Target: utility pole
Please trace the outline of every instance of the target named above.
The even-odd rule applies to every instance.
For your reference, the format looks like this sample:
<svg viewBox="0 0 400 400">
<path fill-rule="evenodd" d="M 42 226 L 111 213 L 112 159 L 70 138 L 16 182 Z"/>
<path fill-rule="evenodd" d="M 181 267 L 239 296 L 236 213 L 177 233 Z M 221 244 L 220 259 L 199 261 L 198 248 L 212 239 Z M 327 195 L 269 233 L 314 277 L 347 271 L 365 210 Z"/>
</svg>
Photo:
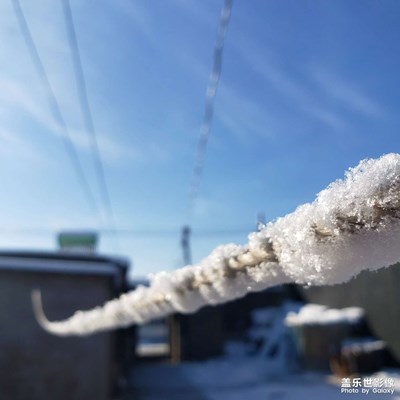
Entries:
<svg viewBox="0 0 400 400">
<path fill-rule="evenodd" d="M 167 318 L 169 329 L 170 351 L 170 360 L 172 364 L 177 364 L 181 362 L 182 356 L 182 344 L 181 329 L 181 325 L 183 321 L 182 317 L 177 314 L 173 314 Z M 183 259 L 184 265 L 191 265 L 192 261 L 190 245 L 190 237 L 191 231 L 189 226 L 185 225 L 182 229 L 181 243 L 183 254 Z"/>
<path fill-rule="evenodd" d="M 182 235 L 181 242 L 183 253 L 183 257 L 184 265 L 191 265 L 192 263 L 191 251 L 190 244 L 190 240 L 191 230 L 189 226 L 185 224 L 182 229 Z"/>
</svg>

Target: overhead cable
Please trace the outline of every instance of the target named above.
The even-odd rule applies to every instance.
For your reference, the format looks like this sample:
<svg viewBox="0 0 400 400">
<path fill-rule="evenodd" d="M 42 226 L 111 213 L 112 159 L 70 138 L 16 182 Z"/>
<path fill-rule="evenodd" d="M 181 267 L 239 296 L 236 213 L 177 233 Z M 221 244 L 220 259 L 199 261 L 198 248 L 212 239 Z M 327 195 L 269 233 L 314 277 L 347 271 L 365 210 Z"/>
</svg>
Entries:
<svg viewBox="0 0 400 400">
<path fill-rule="evenodd" d="M 217 36 L 214 48 L 213 62 L 212 71 L 210 76 L 206 93 L 205 108 L 198 141 L 189 193 L 189 206 L 191 210 L 194 208 L 198 195 L 204 168 L 204 164 L 211 127 L 213 119 L 215 99 L 221 74 L 222 66 L 224 45 L 232 10 L 233 0 L 225 0 L 221 13 Z"/>
<path fill-rule="evenodd" d="M 34 41 L 29 28 L 22 8 L 20 4 L 19 0 L 11 0 L 20 31 L 24 39 L 38 78 L 43 89 L 51 112 L 53 117 L 61 131 L 61 135 L 65 148 L 81 187 L 91 208 L 97 210 L 97 205 L 95 199 L 79 158 L 66 123 L 61 112 L 60 106 L 54 91 L 51 85 L 43 63 L 41 59 Z"/>
<path fill-rule="evenodd" d="M 61 231 L 81 232 L 81 230 L 98 233 L 101 236 L 115 236 L 115 235 L 128 237 L 132 236 L 137 237 L 174 237 L 179 233 L 179 229 L 150 229 L 142 229 L 122 228 L 116 229 L 78 228 L 73 228 L 65 229 L 61 228 L 57 229 L 53 228 L 29 227 L 0 227 L 0 234 L 24 235 L 31 236 L 39 236 L 54 235 Z M 239 228 L 232 228 L 218 229 L 214 228 L 204 229 L 198 229 L 192 232 L 191 232 L 193 236 L 198 237 L 224 236 L 243 235 L 248 233 L 251 229 L 237 227 Z"/>
<path fill-rule="evenodd" d="M 206 258 L 198 264 L 192 265 L 170 272 L 165 271 L 152 275 L 149 287 L 142 286 L 113 300 L 107 302 L 102 306 L 86 311 L 79 311 L 66 320 L 51 322 L 46 318 L 41 302 L 40 292 L 33 292 L 34 311 L 39 324 L 47 331 L 59 336 L 84 335 L 134 324 L 140 324 L 163 317 L 174 312 L 191 313 L 204 306 L 220 304 L 243 296 L 248 293 L 291 282 L 307 286 L 330 285 L 346 282 L 364 270 L 375 270 L 400 262 L 400 154 L 388 154 L 376 160 L 364 160 L 357 166 L 347 171 L 345 179 L 336 181 L 320 192 L 314 202 L 302 205 L 293 212 L 267 225 L 258 232 L 250 234 L 248 244 L 244 246 L 229 244 L 219 246 Z"/>
<path fill-rule="evenodd" d="M 74 72 L 77 88 L 80 106 L 82 111 L 86 131 L 89 136 L 96 175 L 100 192 L 107 215 L 107 219 L 109 224 L 114 228 L 114 216 L 108 187 L 104 171 L 104 167 L 98 142 L 98 140 L 87 92 L 87 86 L 85 76 L 83 70 L 78 41 L 77 37 L 69 0 L 61 0 L 69 45 L 73 61 Z"/>
</svg>

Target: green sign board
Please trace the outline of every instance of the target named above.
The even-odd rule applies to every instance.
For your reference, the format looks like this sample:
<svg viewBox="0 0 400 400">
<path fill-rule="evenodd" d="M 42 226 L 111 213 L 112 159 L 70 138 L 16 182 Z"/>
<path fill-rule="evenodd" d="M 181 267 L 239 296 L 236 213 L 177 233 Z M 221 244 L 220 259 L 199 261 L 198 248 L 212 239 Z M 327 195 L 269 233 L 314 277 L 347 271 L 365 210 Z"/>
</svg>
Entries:
<svg viewBox="0 0 400 400">
<path fill-rule="evenodd" d="M 95 252 L 98 238 L 96 233 L 92 232 L 63 232 L 58 235 L 58 242 L 60 249 L 64 251 L 79 252 L 84 252 L 91 253 Z"/>
</svg>

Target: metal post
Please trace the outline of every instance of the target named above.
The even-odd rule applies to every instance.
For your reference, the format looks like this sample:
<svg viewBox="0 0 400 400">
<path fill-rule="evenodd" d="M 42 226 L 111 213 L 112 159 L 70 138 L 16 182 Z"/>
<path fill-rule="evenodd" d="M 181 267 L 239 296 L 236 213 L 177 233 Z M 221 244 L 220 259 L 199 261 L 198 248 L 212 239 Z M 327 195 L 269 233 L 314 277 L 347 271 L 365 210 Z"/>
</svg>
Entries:
<svg viewBox="0 0 400 400">
<path fill-rule="evenodd" d="M 182 237 L 181 242 L 183 253 L 183 260 L 185 265 L 191 265 L 192 263 L 191 251 L 190 246 L 190 240 L 191 230 L 189 226 L 185 225 L 182 229 Z"/>
</svg>

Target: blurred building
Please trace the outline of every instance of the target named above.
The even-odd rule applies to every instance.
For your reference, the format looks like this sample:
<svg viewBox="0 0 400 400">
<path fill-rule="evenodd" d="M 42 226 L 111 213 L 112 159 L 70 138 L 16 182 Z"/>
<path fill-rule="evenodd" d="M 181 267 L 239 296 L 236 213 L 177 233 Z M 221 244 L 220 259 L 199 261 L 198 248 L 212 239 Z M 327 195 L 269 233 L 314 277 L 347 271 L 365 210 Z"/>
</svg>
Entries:
<svg viewBox="0 0 400 400">
<path fill-rule="evenodd" d="M 307 301 L 314 303 L 326 305 L 331 307 L 340 308 L 352 306 L 357 306 L 363 308 L 366 313 L 366 319 L 373 335 L 385 341 L 395 357 L 400 361 L 400 293 L 399 289 L 400 277 L 400 269 L 398 264 L 388 268 L 384 268 L 374 272 L 368 271 L 363 272 L 350 281 L 339 285 L 304 288 L 299 287 L 301 293 Z"/>
<path fill-rule="evenodd" d="M 202 360 L 223 355 L 225 344 L 232 340 L 241 340 L 246 337 L 247 332 L 251 325 L 251 312 L 257 308 L 270 307 L 278 307 L 285 301 L 291 299 L 298 299 L 298 295 L 293 285 L 283 285 L 259 292 L 251 293 L 244 297 L 224 304 L 213 306 L 207 306 L 192 314 L 175 314 L 169 318 L 171 358 L 172 362 Z"/>
<path fill-rule="evenodd" d="M 57 337 L 44 332 L 36 321 L 32 311 L 31 294 L 32 289 L 41 289 L 44 309 L 49 320 L 59 320 L 70 316 L 77 310 L 85 310 L 101 305 L 127 289 L 126 277 L 128 262 L 123 259 L 80 254 L 17 252 L 1 252 L 0 259 L 0 398 L 17 400 L 21 399 L 40 400 L 46 399 L 69 400 L 110 399 L 118 383 L 123 381 L 124 373 L 128 373 L 134 350 L 134 341 L 133 328 L 97 334 L 87 337 Z"/>
</svg>

